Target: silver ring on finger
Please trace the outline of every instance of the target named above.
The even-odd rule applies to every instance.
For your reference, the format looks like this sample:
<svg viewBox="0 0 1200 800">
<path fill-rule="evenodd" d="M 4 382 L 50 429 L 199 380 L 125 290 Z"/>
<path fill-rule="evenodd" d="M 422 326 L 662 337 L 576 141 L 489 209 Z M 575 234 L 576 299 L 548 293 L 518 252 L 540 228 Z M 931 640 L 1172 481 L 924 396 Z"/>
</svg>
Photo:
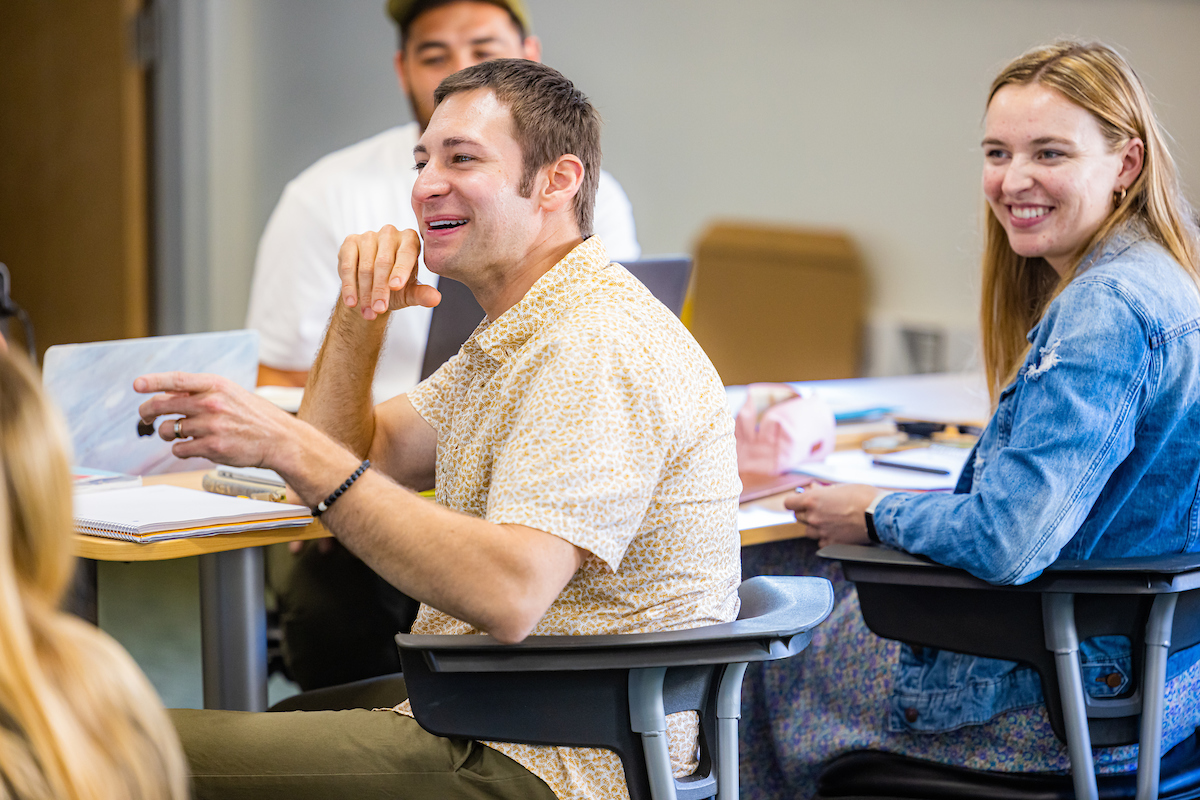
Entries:
<svg viewBox="0 0 1200 800">
<path fill-rule="evenodd" d="M 186 438 L 181 429 L 183 418 L 179 418 L 174 422 L 173 431 L 175 440 L 176 439 Z"/>
</svg>

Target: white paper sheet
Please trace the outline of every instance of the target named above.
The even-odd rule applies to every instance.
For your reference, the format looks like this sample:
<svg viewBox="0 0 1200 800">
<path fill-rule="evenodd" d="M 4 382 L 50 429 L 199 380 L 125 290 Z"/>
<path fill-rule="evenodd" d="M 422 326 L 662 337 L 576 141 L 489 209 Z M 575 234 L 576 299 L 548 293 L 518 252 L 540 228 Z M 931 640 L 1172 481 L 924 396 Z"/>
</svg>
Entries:
<svg viewBox="0 0 1200 800">
<path fill-rule="evenodd" d="M 881 488 L 916 491 L 948 491 L 953 489 L 970 450 L 964 448 L 932 447 L 921 450 L 902 451 L 879 457 L 897 461 L 906 460 L 917 465 L 932 465 L 949 469 L 949 475 L 940 475 L 892 467 L 876 466 L 873 462 L 876 457 L 859 450 L 841 451 L 831 454 L 824 462 L 804 465 L 797 471 L 827 483 L 852 483 L 865 484 Z"/>
</svg>

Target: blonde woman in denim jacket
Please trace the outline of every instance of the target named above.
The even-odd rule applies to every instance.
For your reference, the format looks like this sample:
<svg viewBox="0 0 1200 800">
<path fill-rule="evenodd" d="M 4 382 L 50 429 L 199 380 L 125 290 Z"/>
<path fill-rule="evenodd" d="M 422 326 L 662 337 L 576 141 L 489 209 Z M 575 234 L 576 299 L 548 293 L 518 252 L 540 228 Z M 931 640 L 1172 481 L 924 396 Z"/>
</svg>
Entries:
<svg viewBox="0 0 1200 800">
<path fill-rule="evenodd" d="M 1055 560 L 1155 555 L 1200 550 L 1200 258 L 1194 214 L 1179 192 L 1176 171 L 1143 87 L 1124 59 L 1107 46 L 1066 41 L 1032 51 L 1010 64 L 991 85 L 985 122 L 983 188 L 988 205 L 982 319 L 986 370 L 995 410 L 953 495 L 886 493 L 864 485 L 811 489 L 788 503 L 820 543 L 868 541 L 867 511 L 879 541 L 1006 585 L 1028 582 Z M 749 680 L 743 750 L 749 796 L 808 796 L 822 762 L 851 749 L 876 748 L 981 769 L 1020 771 L 1067 769 L 1066 748 L 1051 734 L 1036 673 L 1015 663 L 905 646 L 876 637 L 864 628 L 853 589 L 807 548 L 788 554 L 748 555 L 747 573 L 800 571 L 829 575 L 838 587 L 838 607 L 804 658 L 758 671 Z M 1200 720 L 1198 652 L 1175 653 L 1169 664 L 1164 746 L 1169 748 L 1192 734 Z M 1121 694 L 1129 673 L 1129 643 L 1120 637 L 1098 637 L 1083 644 L 1084 680 L 1095 697 Z M 1096 762 L 1104 772 L 1134 769 L 1136 746 L 1101 750 Z"/>
</svg>

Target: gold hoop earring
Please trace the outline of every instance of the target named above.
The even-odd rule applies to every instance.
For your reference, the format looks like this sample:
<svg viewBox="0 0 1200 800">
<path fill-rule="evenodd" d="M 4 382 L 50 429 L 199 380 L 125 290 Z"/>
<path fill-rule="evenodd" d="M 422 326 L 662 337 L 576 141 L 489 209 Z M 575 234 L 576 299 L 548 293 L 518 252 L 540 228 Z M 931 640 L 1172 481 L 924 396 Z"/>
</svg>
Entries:
<svg viewBox="0 0 1200 800">
<path fill-rule="evenodd" d="M 1119 205 L 1122 201 L 1123 202 L 1127 195 L 1127 188 L 1123 188 L 1118 192 L 1114 191 L 1114 202 Z"/>
</svg>

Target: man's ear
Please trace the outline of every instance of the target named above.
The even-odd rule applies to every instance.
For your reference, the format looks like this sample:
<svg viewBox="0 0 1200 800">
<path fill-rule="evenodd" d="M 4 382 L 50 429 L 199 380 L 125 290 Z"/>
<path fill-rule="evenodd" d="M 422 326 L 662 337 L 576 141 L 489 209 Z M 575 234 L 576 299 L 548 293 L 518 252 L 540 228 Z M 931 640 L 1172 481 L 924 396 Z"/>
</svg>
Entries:
<svg viewBox="0 0 1200 800">
<path fill-rule="evenodd" d="M 523 56 L 525 59 L 537 62 L 541 62 L 542 47 L 539 37 L 531 35 L 525 38 L 522 44 Z"/>
<path fill-rule="evenodd" d="M 570 206 L 581 187 L 584 174 L 584 168 L 579 158 L 570 154 L 564 154 L 542 169 L 543 178 L 539 193 L 539 204 L 546 212 L 556 212 Z"/>
<path fill-rule="evenodd" d="M 408 79 L 404 64 L 404 50 L 397 50 L 394 56 L 394 67 L 402 92 L 407 96 L 411 97 Z"/>
</svg>

